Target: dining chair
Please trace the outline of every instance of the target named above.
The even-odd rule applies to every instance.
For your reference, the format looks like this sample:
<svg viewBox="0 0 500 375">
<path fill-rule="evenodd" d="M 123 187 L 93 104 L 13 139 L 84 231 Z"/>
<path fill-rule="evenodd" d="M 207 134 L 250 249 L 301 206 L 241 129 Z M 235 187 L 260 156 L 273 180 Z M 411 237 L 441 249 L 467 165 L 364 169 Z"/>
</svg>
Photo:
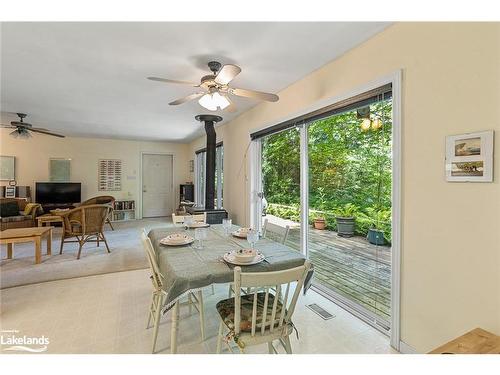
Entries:
<svg viewBox="0 0 500 375">
<path fill-rule="evenodd" d="M 265 219 L 262 232 L 262 236 L 265 238 L 269 238 L 283 244 L 285 243 L 289 234 L 290 228 L 288 225 L 284 227 L 270 222 L 266 219 Z"/>
<path fill-rule="evenodd" d="M 295 328 L 292 322 L 292 318 L 299 295 L 311 265 L 310 261 L 305 261 L 304 265 L 290 269 L 270 272 L 242 272 L 241 267 L 235 267 L 234 272 L 235 297 L 226 299 L 218 302 L 216 308 L 219 314 L 220 322 L 217 343 L 217 353 L 221 352 L 222 341 L 225 341 L 230 351 L 234 352 L 228 343 L 233 342 L 238 346 L 240 352 L 244 353 L 245 347 L 267 343 L 269 354 L 278 353 L 272 342 L 278 340 L 283 346 L 287 354 L 293 354 L 289 337 Z M 253 289 L 253 293 L 242 295 L 241 288 L 248 288 Z M 285 290 L 284 295 L 281 290 Z"/>
<path fill-rule="evenodd" d="M 279 225 L 270 222 L 266 218 L 263 225 L 262 233 L 262 237 L 273 240 L 282 244 L 285 244 L 289 233 L 290 227 L 288 226 L 283 227 Z M 234 287 L 233 283 L 229 283 L 229 291 L 228 293 L 230 298 L 234 293 Z"/>
<path fill-rule="evenodd" d="M 146 253 L 151 273 L 150 279 L 151 279 L 153 285 L 152 300 L 148 314 L 147 329 L 151 328 L 151 321 L 153 321 L 153 333 L 152 352 L 154 355 L 157 340 L 162 310 L 166 301 L 167 293 L 163 288 L 163 283 L 164 277 L 159 268 L 157 255 L 145 229 L 143 229 L 141 236 L 144 249 Z M 201 340 L 204 341 L 205 337 L 205 322 L 203 298 L 202 291 L 195 292 L 189 292 L 187 302 L 179 303 L 181 305 L 188 305 L 189 309 L 189 314 L 191 315 L 193 305 L 199 313 L 200 317 Z"/>
<path fill-rule="evenodd" d="M 104 204 L 96 204 L 92 205 L 79 206 L 60 215 L 63 221 L 63 230 L 60 247 L 60 254 L 62 254 L 64 244 L 70 242 L 77 242 L 79 245 L 79 250 L 76 259 L 80 259 L 82 249 L 85 243 L 90 242 L 96 242 L 99 247 L 100 241 L 104 242 L 107 252 L 110 253 L 110 250 L 104 234 L 104 225 L 111 211 L 111 206 Z M 71 238 L 76 238 L 76 240 L 71 240 Z"/>
<path fill-rule="evenodd" d="M 192 216 L 194 221 L 195 222 L 199 222 L 206 223 L 207 217 L 206 212 L 204 212 L 204 213 L 192 215 L 177 215 L 174 213 L 172 213 L 172 220 L 173 224 L 183 224 L 186 216 Z"/>
</svg>

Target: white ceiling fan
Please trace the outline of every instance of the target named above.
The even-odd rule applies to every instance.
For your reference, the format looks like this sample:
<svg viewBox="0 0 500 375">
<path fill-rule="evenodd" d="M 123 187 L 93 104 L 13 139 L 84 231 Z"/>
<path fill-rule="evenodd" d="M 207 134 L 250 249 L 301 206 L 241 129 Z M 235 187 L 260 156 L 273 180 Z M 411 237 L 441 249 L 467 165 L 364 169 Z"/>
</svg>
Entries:
<svg viewBox="0 0 500 375">
<path fill-rule="evenodd" d="M 232 64 L 222 65 L 220 62 L 212 61 L 207 64 L 213 74 L 202 77 L 200 83 L 191 82 L 154 77 L 146 77 L 150 80 L 169 83 L 189 85 L 203 89 L 203 91 L 197 92 L 176 100 L 169 103 L 171 105 L 179 105 L 197 98 L 200 105 L 211 111 L 215 111 L 219 108 L 233 113 L 237 109 L 228 96 L 232 95 L 260 100 L 274 102 L 279 100 L 278 95 L 274 94 L 251 90 L 229 87 L 229 83 L 241 72 L 241 68 Z"/>
</svg>

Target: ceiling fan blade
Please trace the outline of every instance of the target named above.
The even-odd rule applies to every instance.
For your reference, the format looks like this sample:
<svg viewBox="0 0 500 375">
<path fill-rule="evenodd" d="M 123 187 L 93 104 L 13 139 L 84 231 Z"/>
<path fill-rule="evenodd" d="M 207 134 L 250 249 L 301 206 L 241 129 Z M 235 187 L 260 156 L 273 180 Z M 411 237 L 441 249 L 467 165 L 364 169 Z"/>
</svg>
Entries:
<svg viewBox="0 0 500 375">
<path fill-rule="evenodd" d="M 214 80 L 217 83 L 221 85 L 226 85 L 231 81 L 241 72 L 241 68 L 235 65 L 229 64 L 228 65 L 224 65 L 218 73 Z"/>
<path fill-rule="evenodd" d="M 64 137 L 66 136 L 55 133 L 49 132 L 51 131 L 46 131 L 45 129 L 37 128 L 29 128 L 31 129 L 26 129 L 30 131 L 44 134 L 58 137 L 62 138 L 66 138 Z"/>
<path fill-rule="evenodd" d="M 237 108 L 233 101 L 230 99 L 228 95 L 224 95 L 227 100 L 228 100 L 229 104 L 228 106 L 223 109 L 226 112 L 232 113 L 237 112 Z"/>
<path fill-rule="evenodd" d="M 17 127 L 7 124 L 0 124 L 0 127 L 3 128 L 15 128 Z"/>
<path fill-rule="evenodd" d="M 230 88 L 229 91 L 232 94 L 238 96 L 250 98 L 262 100 L 271 102 L 275 102 L 279 100 L 279 96 L 274 94 L 256 91 L 236 88 Z"/>
<path fill-rule="evenodd" d="M 157 77 L 147 77 L 147 79 L 154 81 L 169 83 L 180 84 L 189 85 L 194 87 L 198 87 L 200 85 L 197 83 L 185 81 L 177 80 L 166 79 Z"/>
<path fill-rule="evenodd" d="M 206 93 L 204 92 L 197 92 L 199 93 L 194 93 L 185 97 L 181 98 L 169 103 L 169 105 L 177 105 L 182 104 L 189 101 L 196 99 L 204 95 Z"/>
</svg>

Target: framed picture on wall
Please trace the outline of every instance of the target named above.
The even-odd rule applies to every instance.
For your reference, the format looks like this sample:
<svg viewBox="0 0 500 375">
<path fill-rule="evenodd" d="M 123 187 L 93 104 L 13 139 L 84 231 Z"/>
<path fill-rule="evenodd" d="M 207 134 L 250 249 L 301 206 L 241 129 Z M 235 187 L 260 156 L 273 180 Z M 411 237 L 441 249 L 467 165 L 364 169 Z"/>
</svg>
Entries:
<svg viewBox="0 0 500 375">
<path fill-rule="evenodd" d="M 71 172 L 71 159 L 67 158 L 50 158 L 49 163 L 49 178 L 51 182 L 70 182 L 71 180 L 70 176 Z"/>
<path fill-rule="evenodd" d="M 449 136 L 446 139 L 446 180 L 453 182 L 493 182 L 493 142 L 494 132 L 491 130 L 480 132 Z"/>
<path fill-rule="evenodd" d="M 0 180 L 5 181 L 15 180 L 15 157 L 13 156 L 0 156 Z"/>
</svg>

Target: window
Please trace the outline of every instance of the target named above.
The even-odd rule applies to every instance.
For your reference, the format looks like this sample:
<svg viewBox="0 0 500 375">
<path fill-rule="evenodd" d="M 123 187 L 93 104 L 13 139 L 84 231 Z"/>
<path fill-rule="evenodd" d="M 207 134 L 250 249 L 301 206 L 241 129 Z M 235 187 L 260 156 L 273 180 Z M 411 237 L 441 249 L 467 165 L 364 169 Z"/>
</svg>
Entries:
<svg viewBox="0 0 500 375">
<path fill-rule="evenodd" d="M 206 149 L 203 149 L 196 152 L 195 165 L 195 204 L 200 207 L 205 207 L 205 180 L 206 158 Z M 223 144 L 219 143 L 216 148 L 216 171 L 215 182 L 216 196 L 214 205 L 217 209 L 221 209 L 223 206 Z"/>
</svg>

